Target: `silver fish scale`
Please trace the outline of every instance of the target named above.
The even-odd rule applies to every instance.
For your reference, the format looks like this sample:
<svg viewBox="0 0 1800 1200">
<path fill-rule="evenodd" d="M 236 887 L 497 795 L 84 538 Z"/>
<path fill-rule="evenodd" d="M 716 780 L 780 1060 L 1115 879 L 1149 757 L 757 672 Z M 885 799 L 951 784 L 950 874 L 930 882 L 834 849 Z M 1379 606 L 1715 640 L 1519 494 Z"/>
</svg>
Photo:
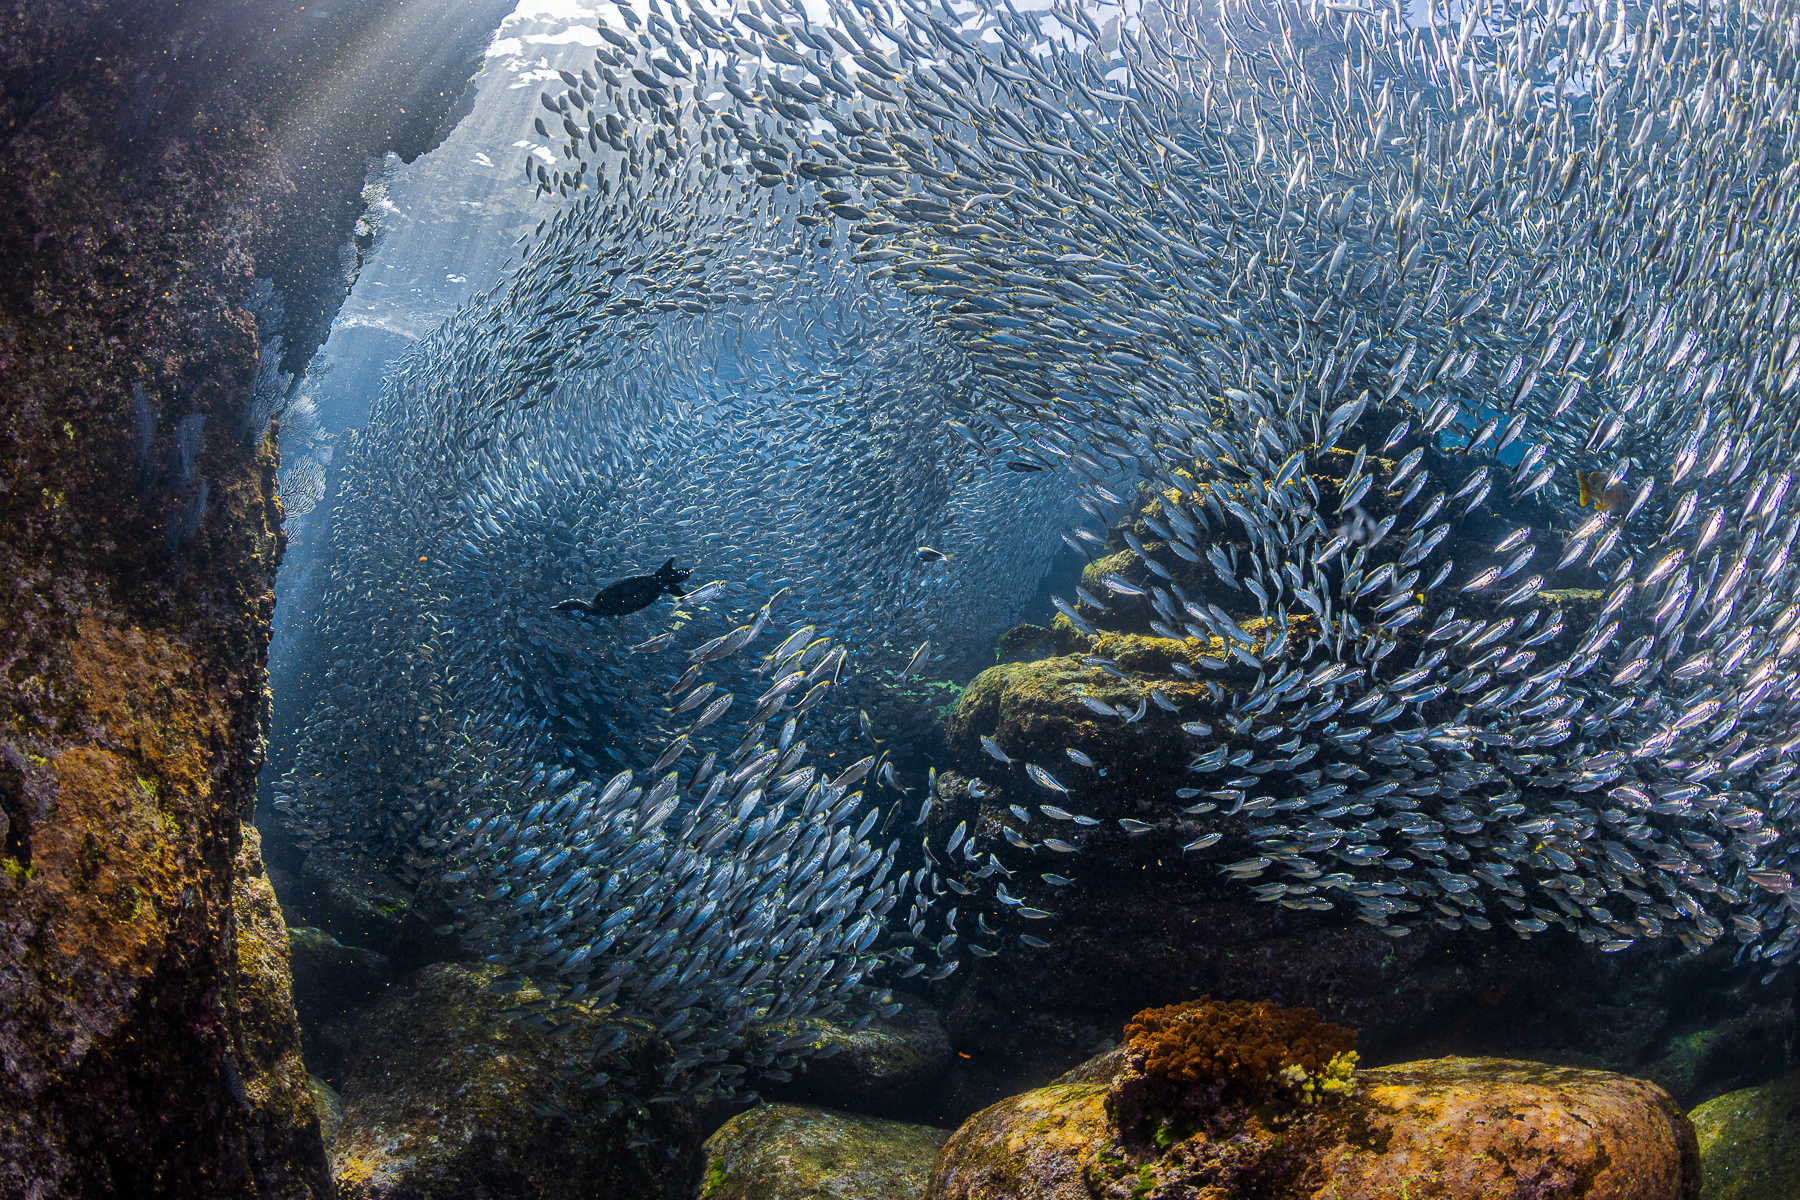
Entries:
<svg viewBox="0 0 1800 1200">
<path fill-rule="evenodd" d="M 551 763 L 650 762 L 677 731 L 619 652 L 656 631 L 647 616 L 598 630 L 537 612 L 537 600 L 650 544 L 733 581 L 679 636 L 685 650 L 740 626 L 749 596 L 791 587 L 787 612 L 896 673 L 920 639 L 973 659 L 1010 622 L 1082 508 L 1109 526 L 1132 523 L 1138 483 L 1188 500 L 1166 511 L 1183 536 L 1132 552 L 1204 634 L 1235 629 L 1206 698 L 1182 704 L 1201 756 L 1225 748 L 1245 771 L 1223 831 L 1307 804 L 1303 842 L 1278 840 L 1232 873 L 1326 872 L 1312 901 L 1351 900 L 1371 922 L 1565 927 L 1603 949 L 1668 935 L 1696 950 L 1724 936 L 1779 967 L 1800 948 L 1786 844 L 1800 783 L 1789 778 L 1795 731 L 1798 332 L 1784 264 L 1799 248 L 1793 66 L 1775 50 L 1800 34 L 1794 8 L 1727 3 L 1710 25 L 1688 7 L 1624 2 L 1604 27 L 1511 4 L 1419 37 L 1380 18 L 1313 3 L 1174 4 L 1157 32 L 1096 24 L 1060 2 L 1044 13 L 962 2 L 945 13 L 903 0 L 882 19 L 833 3 L 820 23 L 778 4 L 769 24 L 696 1 L 646 31 L 657 52 L 606 39 L 592 96 L 544 98 L 568 138 L 559 170 L 527 166 L 538 192 L 564 197 L 518 271 L 420 344 L 349 453 L 335 586 L 321 620 L 333 658 L 280 805 L 309 844 L 374 846 L 419 878 L 442 870 L 452 815 L 523 807 Z M 658 987 L 819 985 L 818 950 L 749 965 L 794 879 L 761 894 L 730 865 L 781 833 L 778 818 L 746 846 L 677 812 L 653 835 L 616 813 L 586 814 L 587 863 L 720 873 L 703 972 Z M 559 970 L 580 918 L 517 930 L 534 970 Z M 1337 512 L 1335 451 L 1363 456 L 1379 484 Z M 1579 540 L 1578 471 L 1623 481 Z M 706 666 L 719 689 L 762 695 L 748 650 Z M 949 869 L 934 852 L 905 924 L 922 931 Z M 708 729 L 692 747 L 745 763 L 754 751 Z M 845 733 L 857 705 L 828 700 L 810 719 Z M 595 978 L 630 995 L 643 968 L 606 964 Z M 1273 629 L 1306 618 L 1287 645 L 1249 632 L 1266 613 Z M 527 821 L 500 829 L 554 847 L 558 832 Z M 1153 607 L 1119 589 L 1113 626 Z M 917 546 L 948 547 L 949 564 L 920 565 Z M 654 893 L 630 924 L 655 933 Z M 1324 772 L 1349 790 L 1311 802 Z M 1322 40 L 1357 52 L 1299 55 Z M 1249 716 L 1283 735 L 1253 741 Z"/>
</svg>

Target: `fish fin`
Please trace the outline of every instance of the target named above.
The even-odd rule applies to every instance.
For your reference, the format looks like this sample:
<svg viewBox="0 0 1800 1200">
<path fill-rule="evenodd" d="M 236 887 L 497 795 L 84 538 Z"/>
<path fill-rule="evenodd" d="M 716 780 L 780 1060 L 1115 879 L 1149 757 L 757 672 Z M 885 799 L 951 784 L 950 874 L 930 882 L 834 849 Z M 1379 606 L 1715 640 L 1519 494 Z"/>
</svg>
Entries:
<svg viewBox="0 0 1800 1200">
<path fill-rule="evenodd" d="M 1590 489 L 1589 472 L 1577 472 L 1579 496 L 1578 507 L 1587 508 L 1593 499 Z"/>
<path fill-rule="evenodd" d="M 674 566 L 675 560 L 672 556 L 658 569 L 657 575 L 669 575 L 674 573 Z"/>
</svg>

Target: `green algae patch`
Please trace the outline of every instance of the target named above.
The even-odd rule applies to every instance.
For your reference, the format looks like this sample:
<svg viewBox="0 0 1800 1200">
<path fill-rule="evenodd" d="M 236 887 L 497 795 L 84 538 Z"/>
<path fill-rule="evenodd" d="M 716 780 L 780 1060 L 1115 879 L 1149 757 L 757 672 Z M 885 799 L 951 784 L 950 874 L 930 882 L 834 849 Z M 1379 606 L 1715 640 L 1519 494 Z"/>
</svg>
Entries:
<svg viewBox="0 0 1800 1200">
<path fill-rule="evenodd" d="M 1794 1072 L 1761 1086 L 1729 1093 L 1704 1103 L 1691 1112 L 1704 1174 L 1699 1200 L 1789 1200 L 1795 1193 L 1796 1179 L 1800 1177 L 1800 1072 Z"/>
</svg>

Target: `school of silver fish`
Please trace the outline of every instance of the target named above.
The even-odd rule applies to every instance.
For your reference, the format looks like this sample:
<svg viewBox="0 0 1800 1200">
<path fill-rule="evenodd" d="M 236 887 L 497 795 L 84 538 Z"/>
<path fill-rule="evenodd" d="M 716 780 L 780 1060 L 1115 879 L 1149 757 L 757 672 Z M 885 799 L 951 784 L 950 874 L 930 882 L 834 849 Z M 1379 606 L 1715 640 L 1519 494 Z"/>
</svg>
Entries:
<svg viewBox="0 0 1800 1200">
<path fill-rule="evenodd" d="M 1015 618 L 1063 541 L 1091 557 L 1125 536 L 1139 577 L 1113 570 L 1056 607 L 1083 636 L 1138 621 L 1187 649 L 1165 676 L 1091 658 L 1140 692 L 1132 708 L 1088 697 L 1098 718 L 1179 717 L 1194 778 L 1154 821 L 1115 821 L 1294 909 L 1342 906 L 1399 936 L 1413 920 L 1530 935 L 1561 926 L 1607 952 L 1668 935 L 1697 950 L 1725 938 L 1775 972 L 1800 949 L 1790 856 L 1796 849 L 1796 409 L 1800 332 L 1789 323 L 1800 210 L 1794 3 L 1535 0 L 1464 4 L 1251 0 L 1099 8 L 915 1 L 648 3 L 601 24 L 593 61 L 543 95 L 527 180 L 558 201 L 513 275 L 447 322 L 404 364 L 346 455 L 338 504 L 336 590 L 319 619 L 335 656 L 279 804 L 308 844 L 354 845 L 440 884 L 489 958 L 652 1020 L 676 1048 L 660 1084 L 676 1094 L 782 1077 L 807 1047 L 754 1034 L 771 1016 L 892 1011 L 891 983 L 1017 942 L 1038 949 L 1052 920 L 1005 885 L 1043 850 L 1061 864 L 1113 828 L 1074 811 L 1080 788 L 984 739 L 994 769 L 1022 767 L 1055 834 L 1033 842 L 1024 808 L 916 847 L 870 842 L 895 822 L 857 782 L 902 780 L 871 755 L 828 780 L 823 757 L 858 753 L 857 699 L 921 669 L 926 649 L 984 647 Z M 571 584 L 673 555 L 727 581 L 608 626 L 546 612 Z M 745 653 L 780 609 L 797 624 L 776 648 Z"/>
</svg>

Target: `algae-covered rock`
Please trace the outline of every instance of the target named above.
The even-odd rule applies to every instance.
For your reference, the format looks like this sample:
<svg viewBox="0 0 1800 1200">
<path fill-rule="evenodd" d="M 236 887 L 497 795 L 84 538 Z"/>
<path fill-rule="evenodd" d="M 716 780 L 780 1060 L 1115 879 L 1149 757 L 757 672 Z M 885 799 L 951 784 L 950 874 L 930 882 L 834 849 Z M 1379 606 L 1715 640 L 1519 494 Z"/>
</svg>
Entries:
<svg viewBox="0 0 1800 1200">
<path fill-rule="evenodd" d="M 756 1107 L 729 1120 L 706 1141 L 700 1200 L 915 1200 L 923 1196 L 933 1163 L 948 1135 L 946 1130 L 797 1105 L 779 1104 Z"/>
<path fill-rule="evenodd" d="M 592 1088 L 584 1050 L 599 1014 L 582 1014 L 562 1037 L 499 1014 L 540 998 L 532 986 L 501 997 L 488 991 L 494 968 L 434 963 L 358 1019 L 345 1088 L 343 1120 L 330 1151 L 339 1200 L 428 1195 L 437 1198 L 631 1200 L 685 1197 L 696 1176 L 700 1136 L 693 1110 L 682 1102 L 641 1105 L 612 1084 Z M 622 1051 L 636 1072 L 649 1074 L 668 1048 L 645 1034 L 636 1034 Z"/>
<path fill-rule="evenodd" d="M 342 1121 L 344 1105 L 341 1096 L 324 1081 L 309 1075 L 308 1082 L 315 1110 L 319 1121 L 324 1145 L 329 1148 Z"/>
<path fill-rule="evenodd" d="M 791 1083 L 763 1087 L 775 1097 L 802 1100 L 852 1112 L 888 1116 L 915 1112 L 950 1065 L 952 1054 L 949 1038 L 939 1015 L 927 1006 L 910 1003 L 891 1019 L 876 1018 L 856 1031 L 825 1019 L 806 1019 L 796 1026 L 815 1034 L 815 1044 L 825 1048 L 829 1056 L 803 1058 Z"/>
<path fill-rule="evenodd" d="M 1450 1200 L 1551 1200 L 1687 1200 L 1699 1194 L 1701 1164 L 1693 1126 L 1665 1092 L 1651 1083 L 1616 1074 L 1497 1059 L 1445 1058 L 1358 1072 L 1358 1092 L 1321 1128 L 1314 1159 L 1318 1169 L 1296 1196 L 1391 1196 L 1432 1193 Z"/>
<path fill-rule="evenodd" d="M 1266 1200 L 1340 1200 L 1413 1196 L 1458 1200 L 1685 1200 L 1698 1194 L 1700 1168 L 1692 1127 L 1660 1088 L 1624 1076 L 1506 1060 L 1449 1058 L 1355 1073 L 1355 1091 L 1337 1099 L 1283 1110 L 1243 1104 L 1224 1091 L 1210 1091 L 1213 1107 L 1144 1133 L 1118 1127 L 1112 1090 L 1141 1063 L 1115 1052 L 1110 1062 L 1119 1068 L 1111 1083 L 1094 1081 L 1091 1068 L 977 1113 L 951 1137 L 932 1172 L 929 1200 L 1134 1200 L 1162 1196 L 1202 1197 L 1254 1195 Z"/>
<path fill-rule="evenodd" d="M 1702 1104 L 1690 1114 L 1697 1136 L 1704 1177 L 1700 1200 L 1789 1200 L 1800 1191 L 1800 1072 L 1794 1072 L 1761 1086 L 1729 1093 Z"/>
<path fill-rule="evenodd" d="M 1054 638 L 1051 630 L 1042 626 L 1030 623 L 1021 623 L 1008 630 L 998 641 L 996 648 L 996 657 L 1004 663 L 1029 660 L 1043 655 L 1054 648 Z"/>
<path fill-rule="evenodd" d="M 1090 1169 L 1120 1158 L 1112 1148 L 1113 1128 L 1105 1106 L 1106 1082 L 1056 1083 L 1006 1099 L 974 1115 L 949 1138 L 934 1167 L 925 1195 L 930 1200 L 1091 1200 L 1099 1194 L 1089 1183 Z"/>
<path fill-rule="evenodd" d="M 232 906 L 235 928 L 236 974 L 231 1018 L 235 1027 L 234 1049 L 227 1065 L 238 1082 L 227 1086 L 246 1111 L 249 1128 L 271 1156 L 266 1175 L 276 1191 L 297 1195 L 324 1190 L 326 1167 L 320 1124 L 302 1055 L 302 1039 L 293 1004 L 287 934 L 282 914 L 260 857 L 260 838 L 255 828 L 246 825 L 234 865 Z"/>
</svg>

